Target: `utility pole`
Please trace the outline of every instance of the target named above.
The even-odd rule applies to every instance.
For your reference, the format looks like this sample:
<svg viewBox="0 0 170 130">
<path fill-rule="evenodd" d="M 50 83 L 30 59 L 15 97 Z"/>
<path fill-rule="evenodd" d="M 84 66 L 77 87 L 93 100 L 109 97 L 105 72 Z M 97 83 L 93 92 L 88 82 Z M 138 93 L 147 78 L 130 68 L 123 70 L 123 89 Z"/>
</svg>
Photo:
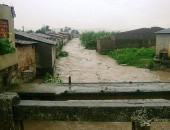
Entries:
<svg viewBox="0 0 170 130">
<path fill-rule="evenodd" d="M 24 26 L 22 26 L 23 31 L 24 33 Z"/>
</svg>

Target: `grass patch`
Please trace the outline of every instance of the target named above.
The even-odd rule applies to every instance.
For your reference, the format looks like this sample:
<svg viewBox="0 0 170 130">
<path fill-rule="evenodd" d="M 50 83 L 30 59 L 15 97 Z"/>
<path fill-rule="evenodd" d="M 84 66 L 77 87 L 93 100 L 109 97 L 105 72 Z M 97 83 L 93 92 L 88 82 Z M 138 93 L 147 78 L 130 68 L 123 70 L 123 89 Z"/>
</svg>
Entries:
<svg viewBox="0 0 170 130">
<path fill-rule="evenodd" d="M 118 64 L 126 64 L 130 66 L 134 66 L 139 68 L 143 68 L 154 69 L 154 63 L 153 59 L 155 55 L 155 49 L 153 48 L 125 48 L 123 49 L 117 49 L 108 53 L 109 56 L 117 61 Z"/>
</svg>

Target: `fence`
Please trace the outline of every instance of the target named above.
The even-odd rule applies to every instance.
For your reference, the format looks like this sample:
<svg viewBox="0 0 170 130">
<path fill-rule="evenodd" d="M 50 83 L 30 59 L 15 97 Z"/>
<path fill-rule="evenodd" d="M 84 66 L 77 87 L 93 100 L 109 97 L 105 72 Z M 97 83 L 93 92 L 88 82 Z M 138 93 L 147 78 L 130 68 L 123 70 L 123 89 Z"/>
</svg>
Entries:
<svg viewBox="0 0 170 130">
<path fill-rule="evenodd" d="M 115 49 L 126 48 L 136 48 L 147 47 L 151 47 L 156 45 L 156 36 L 154 35 L 116 35 L 111 37 L 111 40 L 97 40 L 97 42 L 96 51 L 100 53 L 100 54 L 104 54 Z"/>
</svg>

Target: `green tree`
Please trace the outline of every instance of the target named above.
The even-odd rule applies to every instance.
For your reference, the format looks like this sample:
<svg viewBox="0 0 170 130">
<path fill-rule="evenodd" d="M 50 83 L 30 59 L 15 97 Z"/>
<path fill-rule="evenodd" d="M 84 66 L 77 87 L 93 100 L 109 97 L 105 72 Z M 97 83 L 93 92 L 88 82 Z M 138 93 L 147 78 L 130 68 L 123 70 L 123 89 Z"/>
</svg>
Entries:
<svg viewBox="0 0 170 130">
<path fill-rule="evenodd" d="M 33 33 L 35 31 L 31 30 L 29 30 L 25 32 L 29 33 Z"/>
<path fill-rule="evenodd" d="M 41 33 L 45 34 L 46 32 L 53 31 L 49 28 L 51 27 L 47 25 L 42 27 L 41 28 L 41 29 L 36 30 L 36 33 Z"/>
</svg>

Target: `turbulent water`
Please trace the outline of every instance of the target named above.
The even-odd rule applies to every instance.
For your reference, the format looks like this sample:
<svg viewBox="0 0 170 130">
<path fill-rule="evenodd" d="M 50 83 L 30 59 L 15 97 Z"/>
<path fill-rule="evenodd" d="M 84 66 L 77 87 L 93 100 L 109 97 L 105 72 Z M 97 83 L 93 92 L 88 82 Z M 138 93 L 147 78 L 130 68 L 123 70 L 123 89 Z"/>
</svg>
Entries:
<svg viewBox="0 0 170 130">
<path fill-rule="evenodd" d="M 157 72 L 153 72 L 147 69 L 142 69 L 129 66 L 122 66 L 117 64 L 113 59 L 108 57 L 108 56 L 103 55 L 99 55 L 95 50 L 86 50 L 81 44 L 79 40 L 80 39 L 74 39 L 72 40 L 66 44 L 63 49 L 69 53 L 68 57 L 61 58 L 56 60 L 56 74 L 61 74 L 61 79 L 62 77 L 63 82 L 67 83 L 68 81 L 68 77 L 71 76 L 72 78 L 72 82 L 76 83 L 103 82 L 122 82 L 126 81 L 141 82 L 145 82 L 166 81 L 170 81 L 170 73 L 168 72 L 163 72 L 159 71 Z M 25 130 L 131 130 L 131 123 L 116 123 L 108 122 L 104 123 L 94 122 L 54 122 L 30 121 L 24 121 Z M 152 126 L 151 130 L 169 130 L 170 126 L 170 123 L 157 123 Z"/>
<path fill-rule="evenodd" d="M 167 76 L 163 76 L 165 72 L 157 74 L 157 72 L 153 72 L 147 69 L 142 69 L 134 67 L 118 65 L 115 60 L 105 55 L 101 55 L 99 54 L 94 50 L 88 50 L 83 47 L 80 42 L 79 39 L 74 39 L 65 45 L 64 50 L 68 52 L 69 52 L 69 56 L 64 58 L 58 59 L 56 61 L 56 73 L 60 73 L 63 80 L 63 81 L 67 83 L 68 81 L 68 77 L 71 76 L 72 78 L 72 82 L 84 83 L 89 82 L 122 82 L 126 81 L 141 82 L 150 82 L 161 81 L 161 78 L 165 80 L 167 79 Z M 165 74 L 167 75 L 170 74 L 170 73 Z"/>
</svg>

